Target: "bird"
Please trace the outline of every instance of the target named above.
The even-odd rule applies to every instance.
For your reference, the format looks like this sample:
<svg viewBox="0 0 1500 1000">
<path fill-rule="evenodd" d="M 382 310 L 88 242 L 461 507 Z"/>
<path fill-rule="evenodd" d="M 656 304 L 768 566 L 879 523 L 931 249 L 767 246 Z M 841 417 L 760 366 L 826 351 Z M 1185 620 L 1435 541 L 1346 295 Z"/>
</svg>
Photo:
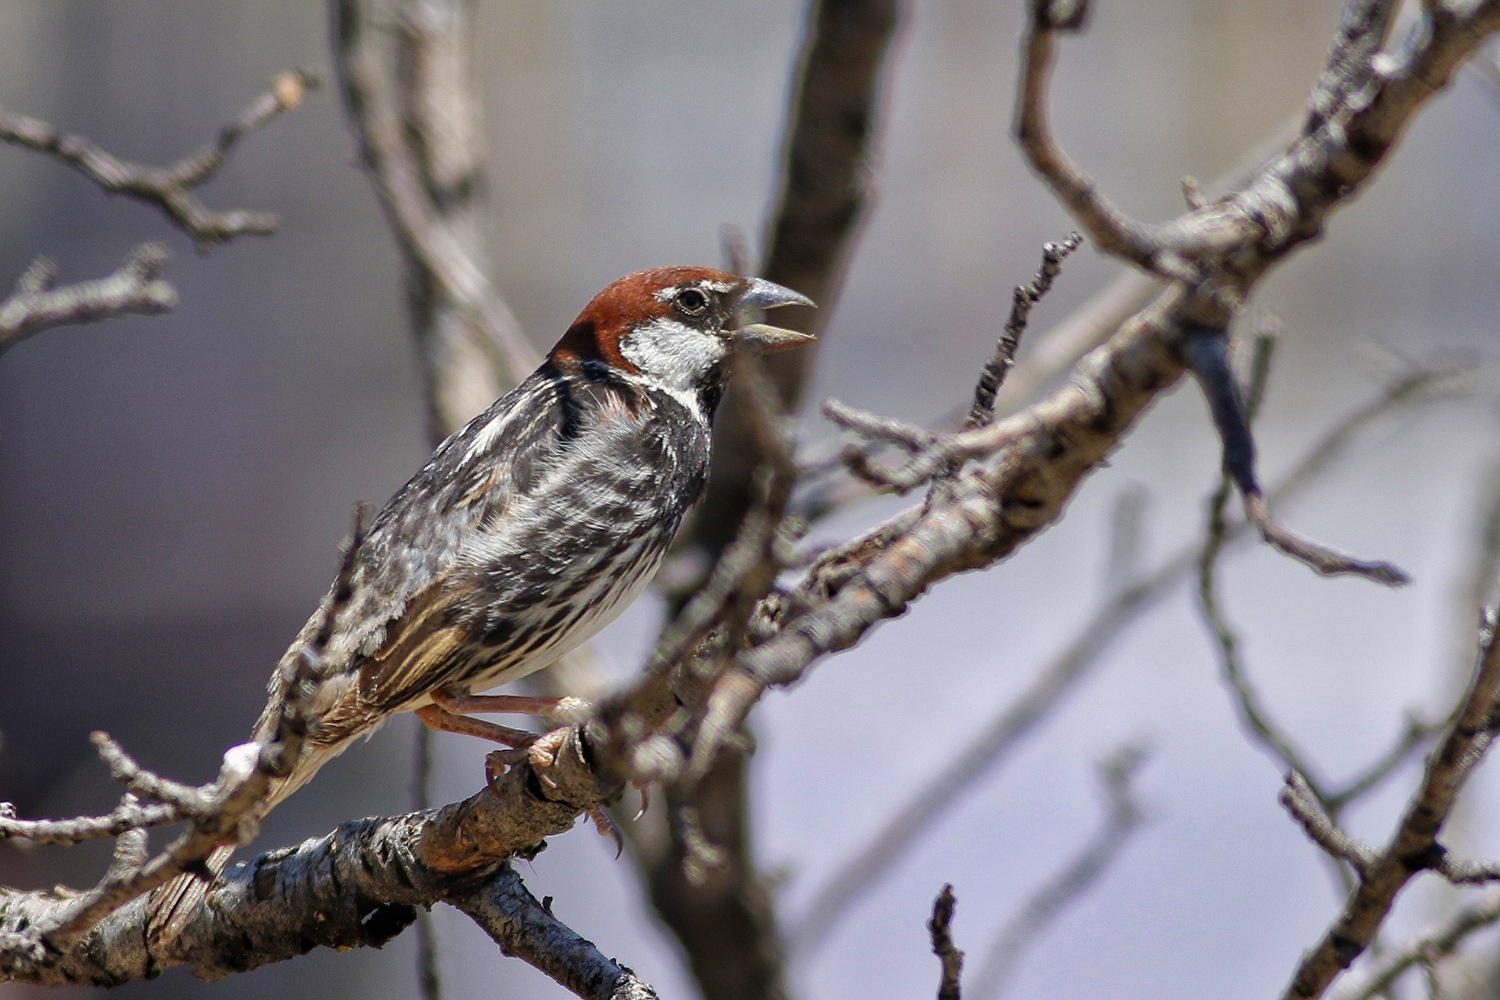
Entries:
<svg viewBox="0 0 1500 1000">
<path fill-rule="evenodd" d="M 805 295 L 769 281 L 701 266 L 671 266 L 636 272 L 612 282 L 591 300 L 532 374 L 446 440 L 380 511 L 354 552 L 343 596 L 331 589 L 278 665 L 254 739 L 266 743 L 280 724 L 290 676 L 332 609 L 304 747 L 283 778 L 275 779 L 260 817 L 291 795 L 332 758 L 400 712 L 412 712 L 430 728 L 481 736 L 523 751 L 535 736 L 466 714 L 487 711 L 546 711 L 548 700 L 477 694 L 551 665 L 619 615 L 648 585 L 707 480 L 713 420 L 740 347 L 771 353 L 812 342 L 810 334 L 740 319 L 745 311 L 814 304 Z M 148 908 L 153 942 L 178 936 L 235 848 L 225 844 L 206 860 L 207 872 L 186 873 L 156 891 Z"/>
</svg>

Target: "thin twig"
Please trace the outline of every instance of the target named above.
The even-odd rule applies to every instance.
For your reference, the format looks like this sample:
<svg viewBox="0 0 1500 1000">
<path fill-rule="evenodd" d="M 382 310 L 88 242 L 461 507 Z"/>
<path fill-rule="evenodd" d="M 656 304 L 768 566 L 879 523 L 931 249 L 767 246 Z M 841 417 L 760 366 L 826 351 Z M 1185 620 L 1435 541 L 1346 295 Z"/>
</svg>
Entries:
<svg viewBox="0 0 1500 1000">
<path fill-rule="evenodd" d="M 956 907 L 956 898 L 951 884 L 945 884 L 934 901 L 932 916 L 928 923 L 932 951 L 940 959 L 941 971 L 940 983 L 936 995 L 938 1000 L 961 1000 L 961 976 L 964 954 L 953 942 L 951 927 Z"/>
<path fill-rule="evenodd" d="M 816 953 L 863 895 L 980 777 L 988 774 L 1038 726 L 1051 710 L 1102 662 L 1102 654 L 1125 633 L 1126 626 L 1167 597 L 1198 565 L 1199 547 L 1195 541 L 1167 557 L 1125 589 L 1111 595 L 1089 620 L 1074 630 L 1074 639 L 1038 672 L 1030 687 L 993 717 L 970 742 L 956 751 L 945 767 L 928 779 L 910 799 L 892 811 L 890 820 L 846 859 L 816 892 L 801 917 L 794 921 L 787 939 L 795 959 Z M 1327 429 L 1269 494 L 1279 502 L 1288 501 L 1311 485 L 1356 442 L 1359 433 L 1384 415 L 1418 401 L 1437 399 L 1468 378 L 1469 367 L 1413 369 Z M 1244 521 L 1235 521 L 1226 527 L 1226 546 L 1244 541 L 1249 529 Z"/>
<path fill-rule="evenodd" d="M 1320 796 L 1312 787 L 1304 775 L 1294 770 L 1287 773 L 1280 801 L 1309 837 L 1333 858 L 1346 862 L 1360 878 L 1366 875 L 1376 856 L 1375 848 L 1354 839 L 1344 832 L 1324 810 Z"/>
<path fill-rule="evenodd" d="M 100 816 L 80 817 L 63 820 L 25 820 L 16 818 L 0 808 L 0 840 L 24 840 L 35 844 L 72 845 L 88 840 L 118 837 L 130 830 L 144 829 L 181 820 L 181 813 L 175 805 L 163 802 L 143 804 L 132 797 L 128 797 L 110 813 Z"/>
<path fill-rule="evenodd" d="M 1263 495 L 1258 491 L 1242 493 L 1243 504 L 1248 519 L 1254 524 L 1264 540 L 1274 548 L 1309 567 L 1322 576 L 1356 575 L 1390 586 L 1402 586 L 1409 582 L 1409 576 L 1397 566 L 1385 561 L 1372 561 L 1355 558 L 1295 534 L 1275 520 Z"/>
<path fill-rule="evenodd" d="M 1184 327 L 1182 344 L 1185 358 L 1203 392 L 1222 443 L 1223 469 L 1227 481 L 1232 481 L 1241 494 L 1246 515 L 1269 545 L 1323 575 L 1358 575 L 1389 586 L 1399 586 L 1409 581 L 1407 575 L 1390 563 L 1359 560 L 1293 534 L 1274 520 L 1255 476 L 1255 448 L 1249 416 L 1233 378 L 1228 359 L 1228 329 L 1189 324 Z"/>
<path fill-rule="evenodd" d="M 994 421 L 996 395 L 1009 372 L 1032 309 L 1049 290 L 1061 269 L 1062 261 L 1082 244 L 1082 236 L 1074 231 L 1058 242 L 1044 244 L 1042 264 L 1032 281 L 1015 287 L 1011 311 L 993 356 L 985 365 L 978 383 L 969 415 L 964 426 L 971 429 Z"/>
<path fill-rule="evenodd" d="M 192 192 L 220 170 L 234 146 L 244 137 L 299 106 L 308 91 L 320 85 L 316 76 L 296 69 L 276 76 L 269 90 L 204 148 L 169 166 L 159 169 L 124 161 L 108 153 L 81 136 L 60 133 L 48 123 L 0 108 L 0 140 L 57 156 L 108 192 L 123 194 L 158 206 L 204 250 L 244 234 L 267 235 L 275 231 L 280 221 L 273 214 L 235 210 L 220 212 L 207 209 Z"/>
<path fill-rule="evenodd" d="M 62 325 L 87 323 L 129 314 L 151 315 L 171 311 L 178 303 L 177 290 L 160 277 L 170 253 L 162 244 L 146 243 L 136 247 L 121 267 L 105 278 L 57 287 L 55 265 L 45 257 L 38 257 L 22 275 L 10 297 L 0 303 L 0 354 L 29 337 L 46 329 Z"/>
<path fill-rule="evenodd" d="M 1500 890 L 1490 890 L 1478 902 L 1460 909 L 1448 917 L 1439 929 L 1405 944 L 1382 956 L 1377 966 L 1355 990 L 1340 995 L 1340 1000 L 1374 1000 L 1392 995 L 1390 991 L 1401 976 L 1415 967 L 1433 968 L 1438 960 L 1454 953 L 1474 932 L 1493 925 L 1500 920 Z"/>
</svg>

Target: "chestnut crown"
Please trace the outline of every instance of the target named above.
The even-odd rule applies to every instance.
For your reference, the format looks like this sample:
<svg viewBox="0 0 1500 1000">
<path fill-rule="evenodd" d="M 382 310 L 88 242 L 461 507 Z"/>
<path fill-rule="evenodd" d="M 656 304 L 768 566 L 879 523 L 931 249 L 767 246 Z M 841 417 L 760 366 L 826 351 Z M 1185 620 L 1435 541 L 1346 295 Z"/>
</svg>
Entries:
<svg viewBox="0 0 1500 1000">
<path fill-rule="evenodd" d="M 760 278 L 743 278 L 720 270 L 695 266 L 672 266 L 638 272 L 617 280 L 593 297 L 548 356 L 559 367 L 603 365 L 674 394 L 701 391 L 707 381 L 722 380 L 723 364 L 739 342 L 755 350 L 774 351 L 799 346 L 814 339 L 811 335 L 757 323 L 741 323 L 740 314 L 747 309 L 767 309 L 790 305 L 813 306 L 806 296 Z"/>
</svg>

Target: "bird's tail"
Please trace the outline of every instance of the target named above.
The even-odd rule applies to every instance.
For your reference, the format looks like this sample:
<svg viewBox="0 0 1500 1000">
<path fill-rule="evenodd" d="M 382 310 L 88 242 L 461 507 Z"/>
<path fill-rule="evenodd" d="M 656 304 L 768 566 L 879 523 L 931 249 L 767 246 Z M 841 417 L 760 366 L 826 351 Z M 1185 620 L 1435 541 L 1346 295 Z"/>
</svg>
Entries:
<svg viewBox="0 0 1500 1000">
<path fill-rule="evenodd" d="M 236 845 L 221 845 L 213 850 L 204 863 L 204 870 L 185 873 L 174 878 L 151 894 L 147 910 L 147 933 L 148 947 L 153 951 L 178 938 L 186 927 L 189 920 L 205 902 L 209 890 L 227 865 Z"/>
<path fill-rule="evenodd" d="M 225 844 L 216 847 L 204 862 L 202 868 L 180 874 L 153 892 L 148 902 L 146 924 L 148 945 L 153 951 L 179 938 L 191 919 L 203 905 L 211 888 L 226 867 L 237 845 Z M 306 748 L 291 773 L 274 783 L 266 803 L 257 809 L 257 818 L 262 818 L 309 780 L 325 762 L 344 747 Z"/>
</svg>

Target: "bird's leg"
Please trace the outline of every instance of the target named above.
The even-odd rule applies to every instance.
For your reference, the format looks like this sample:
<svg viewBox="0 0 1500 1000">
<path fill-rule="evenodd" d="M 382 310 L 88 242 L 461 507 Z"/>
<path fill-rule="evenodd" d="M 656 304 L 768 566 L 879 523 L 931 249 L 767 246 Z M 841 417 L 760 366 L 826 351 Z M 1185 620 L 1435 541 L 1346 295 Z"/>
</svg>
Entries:
<svg viewBox="0 0 1500 1000">
<path fill-rule="evenodd" d="M 435 704 L 418 709 L 414 714 L 429 728 L 474 736 L 502 744 L 507 749 L 490 753 L 486 759 L 486 775 L 492 785 L 505 771 L 507 767 L 528 759 L 539 773 L 551 765 L 568 730 L 562 727 L 542 735 L 486 721 L 463 713 L 476 710 L 475 702 L 483 706 L 512 696 L 459 696 L 437 689 L 431 695 Z M 534 704 L 538 702 L 578 701 L 578 699 L 530 699 L 517 697 L 512 700 Z"/>
<path fill-rule="evenodd" d="M 540 735 L 474 718 L 465 712 L 486 711 L 518 712 L 536 715 L 578 716 L 588 705 L 583 700 L 571 697 L 556 699 L 501 695 L 487 696 L 457 695 L 438 689 L 430 694 L 435 704 L 416 710 L 415 714 L 428 728 L 476 736 L 500 743 L 507 748 L 486 754 L 486 782 L 493 788 L 509 767 L 526 760 L 532 764 L 539 780 L 551 784 L 545 772 L 552 764 L 569 730 L 565 726 Z M 617 857 L 623 850 L 623 838 L 610 819 L 597 807 L 586 811 L 601 835 L 612 837 L 616 841 Z"/>
<path fill-rule="evenodd" d="M 499 742 L 511 749 L 492 753 L 488 757 L 487 772 L 492 780 L 507 767 L 527 758 L 539 772 L 551 765 L 567 731 L 564 727 L 541 735 L 518 730 L 473 718 L 471 713 L 482 712 L 521 713 L 571 721 L 580 718 L 589 707 L 586 701 L 574 697 L 549 698 L 508 695 L 478 695 L 436 688 L 431 694 L 434 705 L 420 711 L 428 712 L 433 718 L 423 717 L 423 721 L 434 728 L 466 733 Z"/>
<path fill-rule="evenodd" d="M 499 743 L 509 748 L 525 748 L 537 740 L 538 736 L 534 733 L 451 712 L 441 705 L 435 704 L 417 709 L 414 713 L 424 725 L 435 730 L 465 734 Z"/>
<path fill-rule="evenodd" d="M 433 702 L 448 713 L 459 715 L 478 713 L 499 713 L 526 714 L 551 719 L 577 721 L 590 707 L 587 701 L 573 697 L 552 698 L 502 694 L 498 695 L 475 695 L 438 689 L 431 693 Z"/>
</svg>

